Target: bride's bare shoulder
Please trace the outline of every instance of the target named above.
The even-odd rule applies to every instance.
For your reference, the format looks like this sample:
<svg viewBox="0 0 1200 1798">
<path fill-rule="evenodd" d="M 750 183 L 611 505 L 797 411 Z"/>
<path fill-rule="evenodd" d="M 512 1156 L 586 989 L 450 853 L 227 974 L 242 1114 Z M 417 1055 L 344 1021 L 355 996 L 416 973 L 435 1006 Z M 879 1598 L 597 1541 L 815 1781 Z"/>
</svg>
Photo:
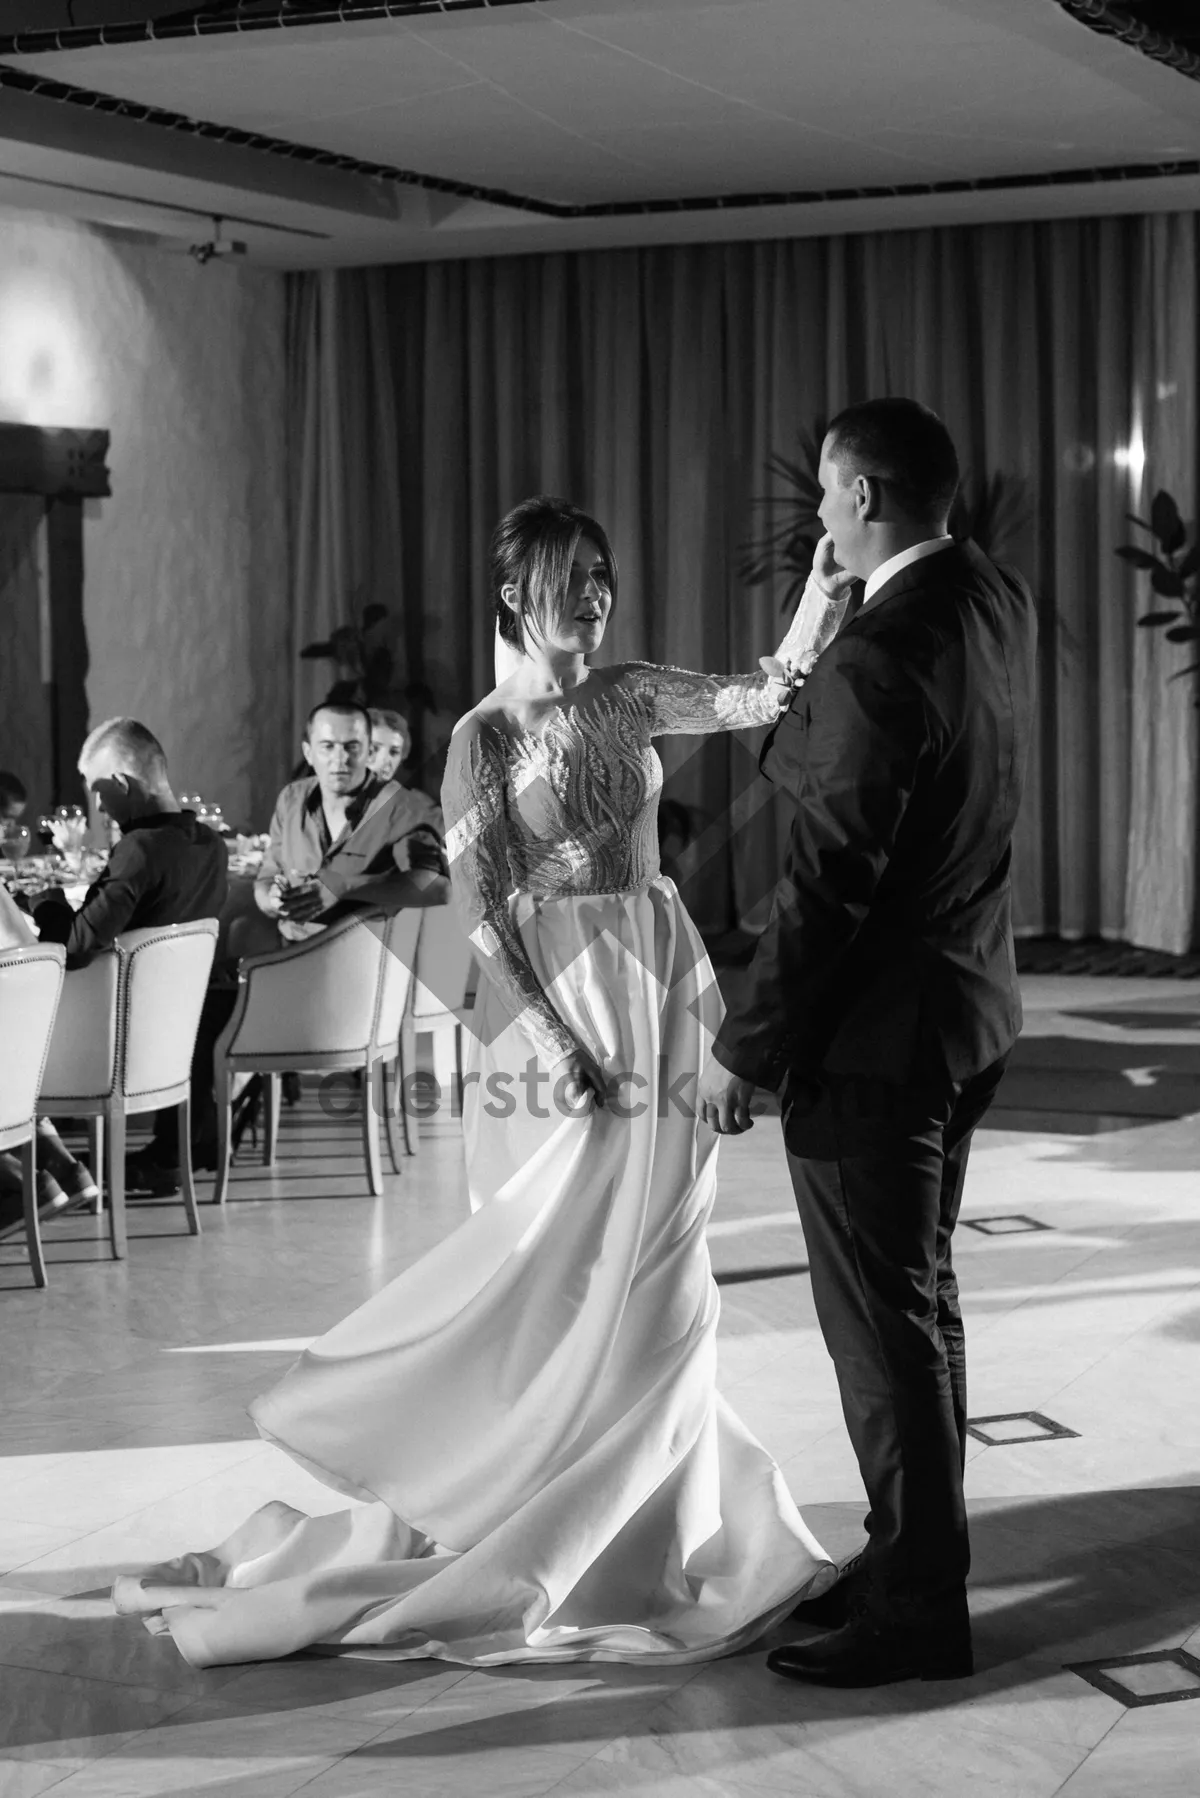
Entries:
<svg viewBox="0 0 1200 1798">
<path fill-rule="evenodd" d="M 498 686 L 461 717 L 454 726 L 453 737 L 464 747 L 474 742 L 512 736 L 516 720 L 513 696 L 509 690 L 509 683 L 505 682 Z"/>
</svg>

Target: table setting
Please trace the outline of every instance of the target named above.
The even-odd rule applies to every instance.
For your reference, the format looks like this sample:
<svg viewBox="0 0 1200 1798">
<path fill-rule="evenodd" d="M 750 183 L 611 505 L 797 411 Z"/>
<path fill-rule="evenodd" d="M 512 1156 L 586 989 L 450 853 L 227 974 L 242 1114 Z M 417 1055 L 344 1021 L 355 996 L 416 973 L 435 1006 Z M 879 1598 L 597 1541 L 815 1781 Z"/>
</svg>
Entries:
<svg viewBox="0 0 1200 1798">
<path fill-rule="evenodd" d="M 22 895 L 29 904 L 50 889 L 58 889 L 76 911 L 107 863 L 108 849 L 96 845 L 86 812 L 80 805 L 63 805 L 37 819 L 36 832 L 16 821 L 0 826 L 0 881 L 15 895 Z M 199 795 L 181 795 L 181 805 L 224 838 L 227 847 L 231 885 L 240 889 L 234 910 L 243 909 L 269 842 L 269 834 L 231 832 L 219 804 L 208 804 Z"/>
</svg>

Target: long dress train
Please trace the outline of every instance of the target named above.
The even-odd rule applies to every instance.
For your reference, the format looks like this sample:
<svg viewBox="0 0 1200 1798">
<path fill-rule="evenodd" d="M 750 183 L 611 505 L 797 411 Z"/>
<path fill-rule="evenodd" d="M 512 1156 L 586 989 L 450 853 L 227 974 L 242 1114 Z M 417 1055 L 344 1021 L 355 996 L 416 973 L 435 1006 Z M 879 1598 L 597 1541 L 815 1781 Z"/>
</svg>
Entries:
<svg viewBox="0 0 1200 1798">
<path fill-rule="evenodd" d="M 658 875 L 655 815 L 661 773 L 651 735 L 763 723 L 775 710 L 761 677 L 705 677 L 635 664 L 594 677 L 595 693 L 553 716 L 543 735 L 505 735 L 471 715 L 455 735 L 444 797 L 455 886 L 488 971 L 476 1007 L 463 1110 L 472 1215 L 440 1245 L 312 1346 L 251 1412 L 260 1431 L 333 1487 L 365 1503 L 313 1519 L 279 1503 L 261 1509 L 225 1544 L 116 1582 L 117 1609 L 145 1614 L 196 1665 L 270 1658 L 308 1647 L 482 1665 L 535 1660 L 700 1660 L 733 1651 L 834 1576 L 774 1462 L 716 1392 L 717 1294 L 703 1234 L 715 1193 L 717 1139 L 693 1121 L 694 1087 L 722 1012 L 710 962 L 671 881 Z M 579 1041 L 609 1075 L 611 1102 L 584 1117 L 567 1114 L 545 1071 Z"/>
</svg>

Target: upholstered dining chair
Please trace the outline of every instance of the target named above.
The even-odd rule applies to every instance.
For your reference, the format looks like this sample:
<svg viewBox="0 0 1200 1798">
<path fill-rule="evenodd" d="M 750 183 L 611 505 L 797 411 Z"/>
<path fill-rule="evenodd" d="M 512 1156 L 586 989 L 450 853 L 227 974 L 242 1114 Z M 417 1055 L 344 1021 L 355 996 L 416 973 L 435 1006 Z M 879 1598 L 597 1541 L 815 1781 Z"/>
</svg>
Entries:
<svg viewBox="0 0 1200 1798">
<path fill-rule="evenodd" d="M 216 1047 L 215 1064 L 218 1134 L 217 1173 L 212 1202 L 224 1204 L 228 1193 L 231 1148 L 233 1080 L 240 1073 L 262 1075 L 265 1095 L 263 1163 L 269 1167 L 276 1161 L 280 1073 L 285 1070 L 361 1070 L 363 1081 L 363 1149 L 370 1193 L 376 1197 L 383 1189 L 378 1125 L 384 1105 L 384 1065 L 395 1057 L 425 910 L 405 909 L 388 918 L 363 915 L 341 921 L 304 940 L 277 951 L 241 960 L 236 1008 Z"/>
<path fill-rule="evenodd" d="M 61 945 L 33 943 L 0 950 L 0 1151 L 16 1148 L 20 1151 L 26 1236 L 32 1275 L 37 1288 L 47 1284 L 38 1223 L 35 1176 L 37 1094 L 63 986 L 65 950 Z"/>
<path fill-rule="evenodd" d="M 416 956 L 416 976 L 402 1023 L 395 1073 L 395 1090 L 386 1104 L 389 1152 L 394 1172 L 400 1170 L 400 1153 L 416 1154 L 419 1148 L 422 1107 L 414 1102 L 411 1077 L 416 1072 L 416 1037 L 428 1032 L 432 1039 L 433 1073 L 442 1104 L 448 1109 L 461 1100 L 464 1057 L 464 1027 L 473 1007 L 479 974 L 474 952 L 452 904 L 426 909 Z"/>
<path fill-rule="evenodd" d="M 41 1114 L 67 1113 L 88 1118 L 94 1174 L 108 1203 L 111 1252 L 117 1260 L 126 1255 L 125 1160 L 127 1117 L 178 1106 L 182 1197 L 190 1233 L 199 1234 L 190 1149 L 190 1074 L 196 1035 L 219 930 L 215 918 L 187 923 L 128 931 L 85 967 L 67 973 L 37 1105 Z"/>
</svg>

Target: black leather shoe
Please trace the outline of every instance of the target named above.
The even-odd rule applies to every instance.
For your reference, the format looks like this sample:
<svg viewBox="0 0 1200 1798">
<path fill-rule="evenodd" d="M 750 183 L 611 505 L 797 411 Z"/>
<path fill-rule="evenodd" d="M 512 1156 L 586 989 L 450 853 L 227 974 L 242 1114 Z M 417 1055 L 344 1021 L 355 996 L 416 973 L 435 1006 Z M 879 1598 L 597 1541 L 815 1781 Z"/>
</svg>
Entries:
<svg viewBox="0 0 1200 1798">
<path fill-rule="evenodd" d="M 170 1166 L 157 1162 L 151 1147 L 128 1155 L 125 1162 L 125 1196 L 129 1201 L 173 1196 L 179 1193 L 181 1186 L 179 1166 Z"/>
<path fill-rule="evenodd" d="M 969 1632 L 959 1627 L 941 1633 L 931 1629 L 914 1630 L 877 1622 L 861 1612 L 843 1627 L 810 1642 L 784 1645 L 767 1656 L 767 1669 L 789 1679 L 838 1687 L 867 1687 L 916 1678 L 929 1681 L 970 1677 L 974 1670 Z"/>
<path fill-rule="evenodd" d="M 818 1597 L 802 1601 L 791 1613 L 793 1620 L 824 1630 L 835 1630 L 843 1627 L 850 1617 L 850 1601 L 854 1593 L 861 1589 L 863 1578 L 862 1572 L 863 1554 L 861 1550 L 842 1564 L 836 1583 Z"/>
</svg>

